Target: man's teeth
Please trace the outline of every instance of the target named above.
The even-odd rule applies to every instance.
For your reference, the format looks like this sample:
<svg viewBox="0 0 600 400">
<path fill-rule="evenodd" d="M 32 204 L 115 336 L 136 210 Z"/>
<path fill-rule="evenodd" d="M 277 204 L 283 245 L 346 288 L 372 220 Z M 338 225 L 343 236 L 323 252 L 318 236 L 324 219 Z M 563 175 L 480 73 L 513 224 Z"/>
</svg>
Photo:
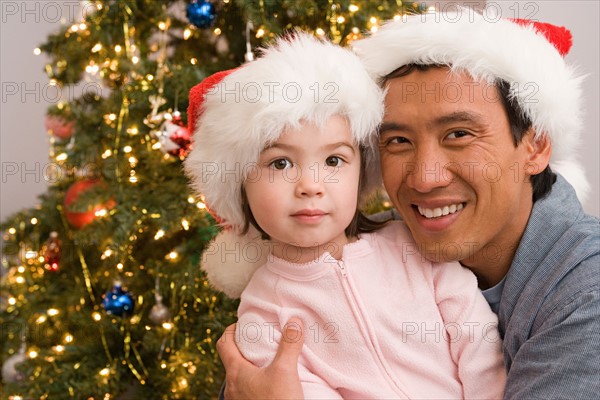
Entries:
<svg viewBox="0 0 600 400">
<path fill-rule="evenodd" d="M 418 210 L 421 215 L 427 218 L 433 218 L 443 216 L 454 213 L 463 209 L 463 203 L 455 204 L 438 208 L 430 209 L 418 206 Z"/>
</svg>

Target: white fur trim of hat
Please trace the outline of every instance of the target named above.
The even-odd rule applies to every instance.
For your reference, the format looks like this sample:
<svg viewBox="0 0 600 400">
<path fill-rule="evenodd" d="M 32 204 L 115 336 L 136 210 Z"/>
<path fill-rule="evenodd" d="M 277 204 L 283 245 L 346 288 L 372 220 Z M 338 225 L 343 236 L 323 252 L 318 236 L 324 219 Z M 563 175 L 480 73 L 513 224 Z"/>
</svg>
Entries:
<svg viewBox="0 0 600 400">
<path fill-rule="evenodd" d="M 240 234 L 245 224 L 242 206 L 242 183 L 253 171 L 262 150 L 277 140 L 286 128 L 298 128 L 301 122 L 305 121 L 321 127 L 334 115 L 341 115 L 347 118 L 355 141 L 366 148 L 365 162 L 367 174 L 361 199 L 366 199 L 369 192 L 380 184 L 376 131 L 383 115 L 383 92 L 367 73 L 358 57 L 349 50 L 302 32 L 295 32 L 292 36 L 280 38 L 271 46 L 263 50 L 261 57 L 219 77 L 219 81 L 209 88 L 203 87 L 201 96 L 190 94 L 190 108 L 187 114 L 193 116 L 192 130 L 194 146 L 183 166 L 195 191 L 203 196 L 208 207 L 228 229 L 220 233 L 211 251 L 207 250 L 202 264 L 212 284 L 232 297 L 238 297 L 255 270 L 266 261 L 268 250 L 259 257 L 242 257 L 226 259 L 218 250 L 230 249 L 238 243 L 242 246 L 261 248 L 266 245 L 255 230 L 244 236 Z M 240 247 L 242 254 L 247 249 Z"/>
<path fill-rule="evenodd" d="M 470 9 L 460 9 L 449 12 L 440 12 L 408 16 L 387 23 L 369 37 L 354 42 L 352 47 L 374 79 L 379 80 L 403 65 L 412 64 L 436 64 L 447 65 L 453 69 L 467 71 L 475 78 L 491 83 L 503 80 L 510 84 L 510 96 L 514 97 L 532 123 L 537 135 L 549 135 L 552 145 L 551 167 L 574 186 L 580 200 L 584 200 L 590 188 L 582 166 L 576 159 L 576 150 L 580 140 L 582 125 L 581 77 L 562 58 L 571 46 L 571 33 L 563 27 L 523 20 L 490 19 Z"/>
</svg>

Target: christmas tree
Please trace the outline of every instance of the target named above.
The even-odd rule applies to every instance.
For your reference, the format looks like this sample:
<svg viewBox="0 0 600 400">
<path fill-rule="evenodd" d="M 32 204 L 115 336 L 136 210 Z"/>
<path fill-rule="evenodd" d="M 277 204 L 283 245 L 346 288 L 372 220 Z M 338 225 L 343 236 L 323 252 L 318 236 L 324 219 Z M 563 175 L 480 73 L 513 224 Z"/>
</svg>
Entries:
<svg viewBox="0 0 600 400">
<path fill-rule="evenodd" d="M 83 89 L 81 95 L 50 107 L 45 124 L 51 139 L 50 162 L 44 172 L 51 186 L 36 208 L 23 210 L 2 223 L 4 241 L 0 305 L 0 364 L 2 368 L 1 399 L 58 398 L 93 399 L 128 398 L 161 399 L 215 398 L 225 376 L 214 345 L 226 326 L 235 321 L 237 302 L 213 290 L 199 267 L 200 256 L 219 229 L 200 198 L 192 196 L 181 165 L 193 143 L 186 127 L 187 91 L 209 74 L 252 61 L 257 48 L 281 34 L 299 27 L 346 46 L 369 30 L 376 30 L 382 21 L 422 10 L 417 3 L 403 4 L 401 0 L 375 1 L 326 0 L 176 0 L 110 0 L 85 2 L 77 21 L 70 22 L 34 51 L 47 53 L 51 61 L 45 68 L 51 84 L 63 90 L 76 85 Z"/>
</svg>

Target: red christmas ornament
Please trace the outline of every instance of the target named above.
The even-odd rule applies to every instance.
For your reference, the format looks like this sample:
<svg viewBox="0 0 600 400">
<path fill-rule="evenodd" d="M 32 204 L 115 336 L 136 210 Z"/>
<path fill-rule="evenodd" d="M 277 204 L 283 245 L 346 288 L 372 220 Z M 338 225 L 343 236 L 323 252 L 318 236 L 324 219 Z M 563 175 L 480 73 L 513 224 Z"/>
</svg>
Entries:
<svg viewBox="0 0 600 400">
<path fill-rule="evenodd" d="M 95 205 L 92 210 L 80 212 L 70 211 L 71 205 L 75 203 L 80 195 L 84 192 L 98 185 L 106 185 L 102 181 L 96 180 L 85 180 L 76 182 L 67 190 L 64 201 L 65 216 L 72 227 L 79 229 L 94 221 L 97 218 L 96 213 L 104 209 L 106 210 L 111 209 L 116 205 L 115 201 L 111 199 L 102 204 Z"/>
<path fill-rule="evenodd" d="M 182 157 L 186 157 L 191 149 L 191 136 L 189 131 L 187 127 L 181 126 L 171 135 L 170 140 L 179 146 L 179 148 L 170 152 L 170 154 Z"/>
<path fill-rule="evenodd" d="M 63 140 L 68 139 L 72 136 L 74 124 L 73 121 L 66 121 L 63 117 L 54 115 L 47 115 L 45 121 L 45 126 L 48 132 L 57 138 Z"/>
<path fill-rule="evenodd" d="M 191 149 L 191 135 L 189 130 L 181 121 L 180 117 L 175 117 L 170 121 L 166 121 L 162 126 L 160 130 L 157 134 L 158 139 L 161 144 L 161 152 L 185 158 Z"/>
<path fill-rule="evenodd" d="M 43 252 L 45 263 L 45 268 L 50 271 L 58 271 L 59 267 L 59 263 L 61 259 L 61 254 L 62 250 L 61 248 L 62 244 L 59 238 L 57 232 L 51 232 L 49 238 L 46 242 L 43 247 Z"/>
</svg>

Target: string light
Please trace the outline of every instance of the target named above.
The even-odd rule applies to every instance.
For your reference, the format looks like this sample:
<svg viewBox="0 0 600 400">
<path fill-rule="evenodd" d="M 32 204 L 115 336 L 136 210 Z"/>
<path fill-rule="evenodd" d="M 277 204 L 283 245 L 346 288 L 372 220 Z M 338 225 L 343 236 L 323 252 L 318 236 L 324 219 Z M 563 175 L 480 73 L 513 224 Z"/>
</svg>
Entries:
<svg viewBox="0 0 600 400">
<path fill-rule="evenodd" d="M 37 258 L 38 254 L 36 251 L 31 250 L 27 250 L 25 253 L 25 258 L 28 260 L 33 260 L 31 259 Z"/>
<path fill-rule="evenodd" d="M 264 36 L 265 32 L 266 31 L 262 28 L 259 28 L 256 33 L 256 38 L 260 38 Z"/>
<path fill-rule="evenodd" d="M 321 28 L 317 28 L 315 32 L 318 36 L 323 36 L 325 35 L 325 31 Z"/>
<path fill-rule="evenodd" d="M 352 4 L 350 4 L 349 8 L 348 8 L 351 13 L 354 13 L 358 11 L 359 9 L 360 8 L 356 5 Z"/>
<path fill-rule="evenodd" d="M 107 376 L 110 374 L 110 369 L 108 368 L 103 368 L 103 369 L 99 371 L 99 375 L 106 377 Z"/>
<path fill-rule="evenodd" d="M 122 47 L 119 45 L 115 45 L 114 48 L 115 52 L 118 54 L 122 51 Z"/>
<path fill-rule="evenodd" d="M 68 159 L 68 155 L 66 153 L 62 153 L 55 157 L 57 158 L 54 158 L 58 161 L 66 161 Z"/>
<path fill-rule="evenodd" d="M 163 237 L 165 234 L 164 230 L 160 229 L 161 230 L 158 230 L 154 237 L 155 240 L 157 240 Z"/>
<path fill-rule="evenodd" d="M 52 308 L 47 310 L 47 315 L 50 316 L 55 316 L 59 314 L 59 310 Z"/>
<path fill-rule="evenodd" d="M 41 50 L 40 48 L 36 48 L 33 50 L 33 54 L 35 55 L 39 55 L 41 54 Z"/>
<path fill-rule="evenodd" d="M 106 159 L 112 155 L 112 151 L 109 149 L 108 149 L 100 156 L 104 159 Z"/>
<path fill-rule="evenodd" d="M 32 225 L 36 225 L 38 223 L 38 219 L 34 217 L 33 219 L 32 217 L 30 221 Z"/>
<path fill-rule="evenodd" d="M 192 35 L 192 31 L 188 28 L 186 28 L 183 33 L 183 36 L 184 40 L 188 40 L 191 36 Z"/>
<path fill-rule="evenodd" d="M 102 48 L 102 44 L 100 43 L 98 43 L 94 45 L 91 50 L 92 53 L 96 53 L 100 51 Z"/>
</svg>

